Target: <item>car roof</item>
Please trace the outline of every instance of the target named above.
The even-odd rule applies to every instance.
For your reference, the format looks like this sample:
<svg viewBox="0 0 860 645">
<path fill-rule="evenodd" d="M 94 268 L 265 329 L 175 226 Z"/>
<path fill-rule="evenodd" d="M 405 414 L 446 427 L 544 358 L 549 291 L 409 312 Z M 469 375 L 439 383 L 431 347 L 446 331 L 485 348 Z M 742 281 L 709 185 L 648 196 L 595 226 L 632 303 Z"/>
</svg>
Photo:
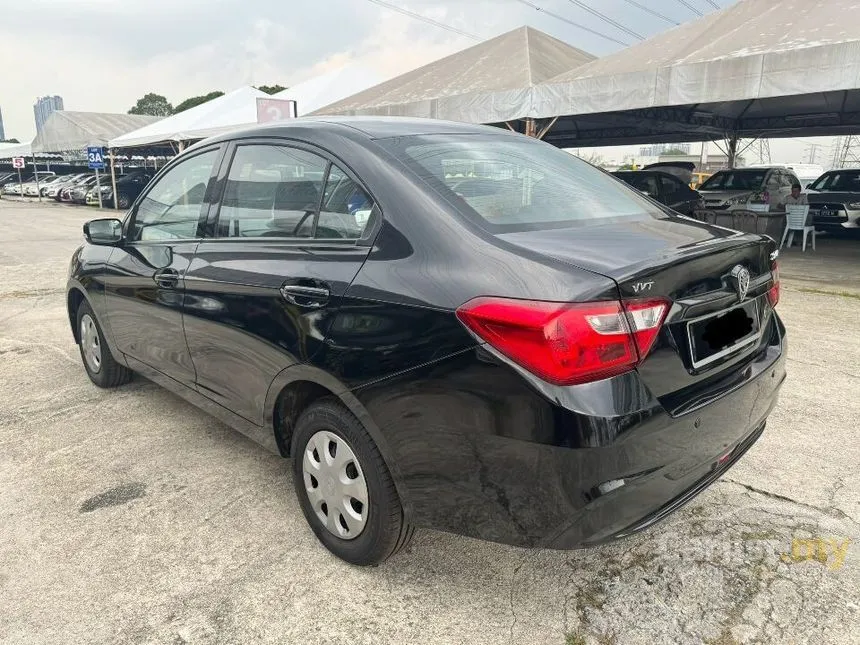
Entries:
<svg viewBox="0 0 860 645">
<path fill-rule="evenodd" d="M 401 117 L 348 116 L 302 117 L 279 123 L 263 124 L 235 131 L 206 140 L 210 143 L 250 137 L 284 136 L 306 129 L 343 132 L 346 127 L 369 138 L 374 139 L 431 134 L 495 134 L 503 136 L 515 136 L 507 130 L 494 127 L 433 119 Z"/>
</svg>

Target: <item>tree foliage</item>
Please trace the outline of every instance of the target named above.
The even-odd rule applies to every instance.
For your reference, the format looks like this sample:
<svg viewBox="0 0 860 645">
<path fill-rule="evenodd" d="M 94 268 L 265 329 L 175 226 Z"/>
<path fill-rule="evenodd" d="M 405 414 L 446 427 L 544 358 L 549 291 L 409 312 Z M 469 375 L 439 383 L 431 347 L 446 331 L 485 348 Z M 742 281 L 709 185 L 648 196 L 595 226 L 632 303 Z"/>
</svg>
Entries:
<svg viewBox="0 0 860 645">
<path fill-rule="evenodd" d="M 667 156 L 679 156 L 683 155 L 685 156 L 689 154 L 689 153 L 679 148 L 670 148 L 664 151 L 660 154 Z"/>
<path fill-rule="evenodd" d="M 21 142 L 16 138 L 11 138 L 7 139 L 4 139 L 0 140 L 0 143 L 7 143 L 18 144 Z"/>
<path fill-rule="evenodd" d="M 270 95 L 272 95 L 287 89 L 285 86 L 277 85 L 263 85 L 256 87 L 261 91 Z"/>
<path fill-rule="evenodd" d="M 148 93 L 138 100 L 136 104 L 127 112 L 130 114 L 139 115 L 162 116 L 170 116 L 173 112 L 173 107 L 164 96 L 153 93 Z"/>
<path fill-rule="evenodd" d="M 212 91 L 207 94 L 188 98 L 175 106 L 172 113 L 176 114 L 197 106 L 224 95 L 224 92 L 220 91 Z"/>
</svg>

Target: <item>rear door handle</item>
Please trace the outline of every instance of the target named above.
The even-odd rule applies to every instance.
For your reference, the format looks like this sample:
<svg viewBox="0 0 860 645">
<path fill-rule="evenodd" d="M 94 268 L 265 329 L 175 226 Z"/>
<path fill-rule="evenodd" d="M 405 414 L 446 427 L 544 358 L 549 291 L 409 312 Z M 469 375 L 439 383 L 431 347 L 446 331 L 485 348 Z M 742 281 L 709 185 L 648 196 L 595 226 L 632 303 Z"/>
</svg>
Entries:
<svg viewBox="0 0 860 645">
<path fill-rule="evenodd" d="M 175 289 L 179 280 L 179 273 L 176 269 L 170 268 L 166 268 L 158 271 L 154 274 L 153 278 L 158 286 L 168 289 Z"/>
<path fill-rule="evenodd" d="M 330 294 L 329 289 L 324 287 L 315 287 L 296 285 L 283 285 L 280 289 L 283 298 L 290 303 L 301 307 L 310 308 L 320 308 L 327 304 Z"/>
</svg>

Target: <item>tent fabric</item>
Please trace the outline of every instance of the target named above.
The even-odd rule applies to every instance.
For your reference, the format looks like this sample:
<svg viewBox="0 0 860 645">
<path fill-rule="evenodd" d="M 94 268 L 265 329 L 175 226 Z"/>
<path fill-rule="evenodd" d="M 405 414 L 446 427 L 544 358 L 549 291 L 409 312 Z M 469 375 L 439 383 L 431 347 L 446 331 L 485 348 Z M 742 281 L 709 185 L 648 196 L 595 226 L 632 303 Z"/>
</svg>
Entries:
<svg viewBox="0 0 860 645">
<path fill-rule="evenodd" d="M 860 88 L 860 20 L 849 19 L 857 13 L 857 0 L 743 0 L 732 6 L 672 29 L 631 47 L 561 74 L 536 89 L 534 108 L 528 116 L 544 117 L 614 111 L 652 107 L 746 100 Z"/>
<path fill-rule="evenodd" d="M 16 157 L 24 157 L 32 155 L 32 148 L 30 143 L 17 144 L 13 143 L 0 143 L 0 159 L 10 159 Z"/>
<path fill-rule="evenodd" d="M 116 148 L 146 146 L 160 143 L 186 141 L 201 139 L 228 132 L 239 127 L 257 124 L 256 98 L 271 98 L 268 94 L 250 86 L 245 86 L 207 102 L 143 127 L 112 138 L 109 143 L 110 147 Z"/>
<path fill-rule="evenodd" d="M 31 144 L 33 152 L 54 152 L 81 151 L 88 146 L 106 146 L 110 139 L 158 120 L 160 117 L 136 115 L 71 111 L 62 110 L 52 112 Z"/>
<path fill-rule="evenodd" d="M 528 26 L 501 35 L 397 77 L 318 110 L 313 114 L 330 115 L 384 115 L 437 118 L 464 122 L 485 123 L 497 122 L 524 117 L 531 109 L 531 89 L 539 83 L 594 60 L 594 56 Z"/>
<path fill-rule="evenodd" d="M 275 94 L 272 98 L 292 100 L 296 102 L 297 111 L 300 116 L 311 113 L 318 109 L 362 91 L 381 82 L 383 78 L 377 73 L 369 68 L 356 64 L 350 64 L 320 75 Z"/>
</svg>

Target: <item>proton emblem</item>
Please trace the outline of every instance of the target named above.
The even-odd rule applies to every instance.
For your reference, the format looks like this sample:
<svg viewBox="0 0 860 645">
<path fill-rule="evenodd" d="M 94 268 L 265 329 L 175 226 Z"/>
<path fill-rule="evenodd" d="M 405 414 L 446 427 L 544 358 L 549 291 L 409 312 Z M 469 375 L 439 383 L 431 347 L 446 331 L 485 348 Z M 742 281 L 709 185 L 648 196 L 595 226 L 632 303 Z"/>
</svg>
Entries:
<svg viewBox="0 0 860 645">
<path fill-rule="evenodd" d="M 738 295 L 738 301 L 741 302 L 746 298 L 750 284 L 750 274 L 747 268 L 737 264 L 731 271 L 731 277 Z"/>
</svg>

